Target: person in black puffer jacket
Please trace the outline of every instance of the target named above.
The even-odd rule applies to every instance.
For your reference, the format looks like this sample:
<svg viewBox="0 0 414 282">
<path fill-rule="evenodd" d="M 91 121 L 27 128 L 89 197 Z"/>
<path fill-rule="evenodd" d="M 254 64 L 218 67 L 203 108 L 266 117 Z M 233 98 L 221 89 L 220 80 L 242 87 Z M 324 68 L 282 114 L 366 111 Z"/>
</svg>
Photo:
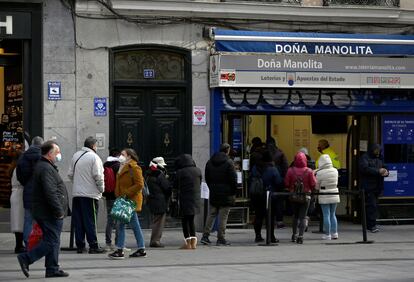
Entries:
<svg viewBox="0 0 414 282">
<path fill-rule="evenodd" d="M 28 246 L 28 238 L 32 230 L 33 219 L 32 216 L 32 204 L 33 182 L 33 174 L 35 166 L 38 161 L 41 157 L 41 146 L 44 138 L 37 136 L 32 139 L 32 144 L 27 151 L 23 153 L 23 154 L 18 161 L 16 171 L 16 175 L 19 182 L 24 186 L 23 193 L 23 201 L 25 212 L 24 218 L 23 237 L 24 242 L 26 247 Z"/>
<path fill-rule="evenodd" d="M 208 238 L 217 215 L 219 216 L 219 224 L 217 240 L 217 245 L 227 245 L 231 244 L 225 239 L 225 231 L 231 206 L 233 206 L 235 201 L 235 196 L 237 188 L 237 176 L 233 162 L 229 157 L 230 145 L 226 143 L 221 145 L 220 152 L 215 153 L 207 163 L 205 170 L 205 178 L 210 191 L 209 208 L 210 211 L 206 223 L 201 243 L 208 245 L 212 243 Z"/>
<path fill-rule="evenodd" d="M 177 157 L 175 161 L 176 174 L 173 189 L 178 192 L 178 198 L 182 220 L 183 231 L 185 243 L 181 248 L 184 249 L 195 249 L 197 244 L 197 239 L 195 231 L 194 219 L 195 215 L 199 213 L 200 209 L 200 188 L 202 176 L 201 170 L 196 165 L 190 154 L 182 154 Z"/>
<path fill-rule="evenodd" d="M 166 218 L 167 206 L 168 201 L 171 194 L 171 186 L 168 180 L 167 172 L 165 166 L 167 165 L 162 157 L 156 157 L 150 162 L 149 169 L 147 176 L 147 183 L 149 191 L 149 195 L 147 199 L 150 211 L 153 215 L 152 224 L 152 230 L 150 243 L 150 247 L 164 247 L 164 245 L 160 242 Z"/>
</svg>

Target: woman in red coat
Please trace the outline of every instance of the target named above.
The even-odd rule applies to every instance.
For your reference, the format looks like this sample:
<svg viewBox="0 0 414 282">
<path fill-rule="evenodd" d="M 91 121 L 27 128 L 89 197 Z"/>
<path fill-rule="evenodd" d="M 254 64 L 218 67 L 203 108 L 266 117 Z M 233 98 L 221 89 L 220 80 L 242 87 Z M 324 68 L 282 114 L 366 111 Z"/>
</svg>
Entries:
<svg viewBox="0 0 414 282">
<path fill-rule="evenodd" d="M 295 183 L 298 178 L 301 178 L 303 181 L 304 192 L 309 194 L 315 189 L 316 183 L 316 179 L 312 170 L 307 167 L 307 159 L 305 154 L 301 152 L 298 152 L 295 157 L 294 164 L 293 166 L 289 168 L 285 178 L 285 186 L 290 192 L 294 192 L 295 188 Z M 294 214 L 292 226 L 292 242 L 295 242 L 299 244 L 303 244 L 303 237 L 305 226 L 305 220 L 310 201 L 310 196 L 306 195 L 306 201 L 303 203 L 292 202 L 293 212 Z M 299 233 L 298 235 L 297 230 L 299 225 Z"/>
</svg>

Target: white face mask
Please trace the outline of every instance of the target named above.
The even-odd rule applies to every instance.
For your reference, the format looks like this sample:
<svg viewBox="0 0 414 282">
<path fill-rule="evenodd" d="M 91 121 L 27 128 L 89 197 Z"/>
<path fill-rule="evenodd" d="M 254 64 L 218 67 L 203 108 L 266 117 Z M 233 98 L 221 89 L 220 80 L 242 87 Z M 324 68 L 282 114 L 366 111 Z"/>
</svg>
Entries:
<svg viewBox="0 0 414 282">
<path fill-rule="evenodd" d="M 122 155 L 118 158 L 121 163 L 125 163 L 126 161 L 126 157 Z"/>
<path fill-rule="evenodd" d="M 60 162 L 62 160 L 62 156 L 61 153 L 58 153 L 56 156 L 55 160 L 56 162 Z"/>
</svg>

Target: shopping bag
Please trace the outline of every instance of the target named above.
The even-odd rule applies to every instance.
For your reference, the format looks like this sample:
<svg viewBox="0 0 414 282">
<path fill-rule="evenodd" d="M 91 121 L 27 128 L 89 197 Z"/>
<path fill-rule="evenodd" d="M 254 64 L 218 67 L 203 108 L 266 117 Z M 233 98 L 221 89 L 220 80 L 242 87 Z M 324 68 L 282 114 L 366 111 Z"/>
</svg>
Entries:
<svg viewBox="0 0 414 282">
<path fill-rule="evenodd" d="M 124 197 L 118 197 L 115 201 L 114 203 L 110 214 L 113 219 L 120 222 L 125 223 L 129 223 L 131 219 L 133 212 L 135 212 L 136 207 L 136 203 L 133 201 Z"/>
<path fill-rule="evenodd" d="M 40 227 L 37 223 L 34 223 L 30 234 L 28 240 L 28 251 L 32 250 L 35 247 L 39 244 L 42 239 L 43 235 L 42 231 Z"/>
</svg>

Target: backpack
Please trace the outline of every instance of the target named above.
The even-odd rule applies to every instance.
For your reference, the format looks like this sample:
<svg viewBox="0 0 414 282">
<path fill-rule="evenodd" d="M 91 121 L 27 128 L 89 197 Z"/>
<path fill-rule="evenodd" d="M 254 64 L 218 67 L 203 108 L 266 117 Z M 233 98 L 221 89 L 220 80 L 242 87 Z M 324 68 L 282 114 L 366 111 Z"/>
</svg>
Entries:
<svg viewBox="0 0 414 282">
<path fill-rule="evenodd" d="M 305 194 L 303 178 L 305 177 L 307 170 L 305 170 L 302 176 L 300 176 L 296 175 L 296 179 L 293 185 L 293 194 L 289 196 L 290 201 L 295 203 L 302 204 L 306 202 L 308 194 Z"/>
<path fill-rule="evenodd" d="M 258 172 L 257 175 L 255 175 L 251 176 L 249 187 L 249 194 L 251 198 L 256 198 L 261 197 L 264 195 L 265 191 L 263 181 L 261 176 Z"/>
<path fill-rule="evenodd" d="M 113 169 L 109 166 L 110 167 L 104 167 L 104 182 L 105 188 L 104 192 L 107 193 L 112 193 L 115 191 L 116 183 L 116 177 Z"/>
</svg>

